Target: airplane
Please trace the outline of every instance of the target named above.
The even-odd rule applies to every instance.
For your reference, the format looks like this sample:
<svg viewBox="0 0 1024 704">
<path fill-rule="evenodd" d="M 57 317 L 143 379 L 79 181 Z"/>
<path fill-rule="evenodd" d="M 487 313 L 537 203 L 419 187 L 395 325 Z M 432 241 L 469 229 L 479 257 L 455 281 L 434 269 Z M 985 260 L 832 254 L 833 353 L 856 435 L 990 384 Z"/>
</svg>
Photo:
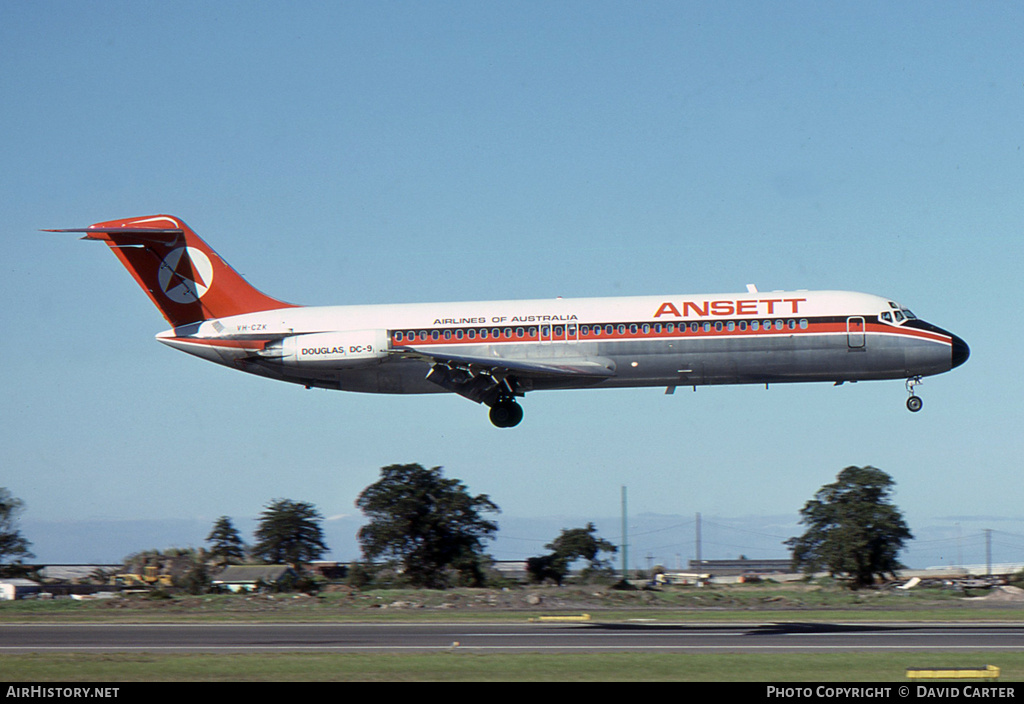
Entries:
<svg viewBox="0 0 1024 704">
<path fill-rule="evenodd" d="M 918 318 L 905 306 L 882 296 L 847 291 L 759 291 L 751 284 L 741 293 L 471 302 L 321 306 L 298 306 L 267 296 L 250 285 L 180 219 L 166 214 L 106 221 L 83 228 L 44 231 L 86 234 L 82 239 L 105 242 L 173 327 L 156 335 L 157 341 L 200 358 L 260 376 L 317 388 L 388 394 L 454 393 L 489 407 L 490 422 L 501 429 L 519 425 L 524 413 L 517 400 L 531 391 L 628 387 L 664 387 L 668 394 L 680 386 L 806 382 L 844 383 L 865 380 L 905 379 L 908 410 L 918 412 L 923 402 L 914 390 L 924 377 L 949 371 L 967 361 L 970 348 L 960 337 Z"/>
</svg>

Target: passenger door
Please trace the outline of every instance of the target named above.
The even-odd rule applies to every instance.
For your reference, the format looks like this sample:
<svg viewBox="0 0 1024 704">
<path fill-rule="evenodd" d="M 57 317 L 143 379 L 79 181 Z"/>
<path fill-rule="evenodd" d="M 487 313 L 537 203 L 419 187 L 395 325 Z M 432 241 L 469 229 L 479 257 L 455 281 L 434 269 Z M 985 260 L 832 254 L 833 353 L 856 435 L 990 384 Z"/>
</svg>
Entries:
<svg viewBox="0 0 1024 704">
<path fill-rule="evenodd" d="M 865 318 L 860 316 L 852 316 L 847 318 L 846 324 L 847 328 L 848 346 L 851 349 L 863 349 L 865 346 Z"/>
</svg>

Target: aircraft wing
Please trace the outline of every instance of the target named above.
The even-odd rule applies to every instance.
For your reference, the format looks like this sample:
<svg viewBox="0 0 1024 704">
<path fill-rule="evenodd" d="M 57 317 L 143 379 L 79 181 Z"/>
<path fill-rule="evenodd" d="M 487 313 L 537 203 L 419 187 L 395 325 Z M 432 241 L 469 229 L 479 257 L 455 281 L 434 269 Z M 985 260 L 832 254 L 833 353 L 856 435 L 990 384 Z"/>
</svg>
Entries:
<svg viewBox="0 0 1024 704">
<path fill-rule="evenodd" d="M 420 349 L 412 346 L 403 346 L 395 350 L 406 356 L 452 367 L 466 368 L 478 372 L 486 372 L 494 376 L 513 374 L 519 377 L 603 378 L 615 376 L 615 363 L 608 358 L 591 356 L 561 357 L 521 357 L 477 356 L 458 354 L 450 354 L 444 351 Z"/>
</svg>

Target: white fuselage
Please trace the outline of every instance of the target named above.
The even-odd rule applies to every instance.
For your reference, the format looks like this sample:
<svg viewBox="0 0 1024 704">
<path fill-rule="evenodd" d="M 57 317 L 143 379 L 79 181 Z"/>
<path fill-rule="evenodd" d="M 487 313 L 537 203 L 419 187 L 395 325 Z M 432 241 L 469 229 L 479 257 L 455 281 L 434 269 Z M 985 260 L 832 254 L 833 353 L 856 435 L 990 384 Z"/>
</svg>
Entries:
<svg viewBox="0 0 1024 704">
<path fill-rule="evenodd" d="M 868 294 L 835 291 L 749 292 L 729 294 L 282 308 L 184 325 L 157 335 L 159 341 L 204 358 L 249 372 L 309 386 L 377 393 L 424 393 L 455 390 L 428 377 L 435 366 L 501 375 L 515 380 L 516 395 L 538 389 L 828 381 L 832 382 L 920 377 L 947 371 L 966 359 L 967 347 L 957 336 L 915 318 L 908 310 L 888 299 Z"/>
</svg>

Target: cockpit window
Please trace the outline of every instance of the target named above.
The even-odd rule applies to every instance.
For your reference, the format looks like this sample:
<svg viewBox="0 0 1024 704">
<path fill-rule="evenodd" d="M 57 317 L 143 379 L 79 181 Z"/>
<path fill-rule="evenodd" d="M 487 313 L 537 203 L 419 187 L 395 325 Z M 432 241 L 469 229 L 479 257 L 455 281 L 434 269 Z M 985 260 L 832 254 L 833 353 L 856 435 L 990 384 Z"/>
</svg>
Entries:
<svg viewBox="0 0 1024 704">
<path fill-rule="evenodd" d="M 878 314 L 878 320 L 896 325 L 901 325 L 907 321 L 916 319 L 916 317 L 912 312 L 905 308 L 900 307 L 889 311 L 883 311 Z"/>
<path fill-rule="evenodd" d="M 916 320 L 917 316 L 911 311 L 905 307 L 893 301 L 888 301 L 888 305 L 892 310 L 879 313 L 879 319 L 888 322 L 893 323 L 897 325 L 901 325 L 908 320 Z"/>
</svg>

